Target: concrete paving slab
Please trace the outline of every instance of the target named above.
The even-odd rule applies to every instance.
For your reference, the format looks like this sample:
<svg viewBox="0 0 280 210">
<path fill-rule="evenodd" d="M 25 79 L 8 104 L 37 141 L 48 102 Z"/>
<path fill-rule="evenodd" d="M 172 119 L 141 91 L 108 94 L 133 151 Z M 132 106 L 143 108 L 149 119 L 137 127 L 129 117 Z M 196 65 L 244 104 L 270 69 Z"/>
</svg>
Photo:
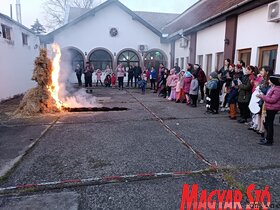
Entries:
<svg viewBox="0 0 280 210">
<path fill-rule="evenodd" d="M 181 145 L 174 136 L 164 130 L 162 126 L 157 122 L 152 121 L 138 122 L 121 122 L 112 122 L 96 124 L 69 124 L 55 125 L 40 142 L 34 151 L 21 164 L 15 171 L 4 185 L 8 186 L 18 184 L 60 180 L 107 176 L 126 175 L 138 173 L 161 172 L 183 171 L 204 169 L 208 166 L 201 161 L 189 150 Z"/>
<path fill-rule="evenodd" d="M 210 162 L 217 161 L 218 166 L 240 166 L 244 167 L 249 166 L 257 166 L 280 165 L 280 158 L 279 154 L 280 148 L 280 143 L 276 140 L 275 144 L 271 147 L 262 146 L 258 144 L 260 136 L 252 131 L 247 130 L 247 126 L 228 119 L 221 118 L 218 120 L 214 118 L 202 118 L 198 119 L 189 119 L 177 120 L 179 119 L 165 121 L 172 129 L 185 139 L 196 149 L 202 153 Z M 279 136 L 279 132 L 274 135 Z"/>
<path fill-rule="evenodd" d="M 210 191 L 217 189 L 229 189 L 229 187 L 221 181 L 214 178 L 208 175 L 195 175 L 176 179 L 172 178 L 153 180 L 141 182 L 137 182 L 122 184 L 105 185 L 101 186 L 87 187 L 85 191 L 82 194 L 82 199 L 80 209 L 111 210 L 121 209 L 124 210 L 138 210 L 142 209 L 149 210 L 159 209 L 163 210 L 180 209 L 183 185 L 186 184 L 192 185 L 193 184 L 199 184 L 199 190 L 206 189 Z"/>
<path fill-rule="evenodd" d="M 30 145 L 34 143 L 34 142 L 47 127 L 46 125 L 30 126 L 23 125 L 19 126 L 0 126 L 0 134 L 1 132 L 0 139 L 0 177 L 4 176 L 13 166 L 16 162 L 20 160 L 21 156 L 27 151 Z"/>
<path fill-rule="evenodd" d="M 78 210 L 79 204 L 79 194 L 75 192 L 62 192 L 58 193 L 47 193 L 29 196 L 8 197 L 4 198 L 4 197 L 0 198 L 0 206 L 1 210 L 33 210 L 37 209 L 44 210 Z"/>
</svg>

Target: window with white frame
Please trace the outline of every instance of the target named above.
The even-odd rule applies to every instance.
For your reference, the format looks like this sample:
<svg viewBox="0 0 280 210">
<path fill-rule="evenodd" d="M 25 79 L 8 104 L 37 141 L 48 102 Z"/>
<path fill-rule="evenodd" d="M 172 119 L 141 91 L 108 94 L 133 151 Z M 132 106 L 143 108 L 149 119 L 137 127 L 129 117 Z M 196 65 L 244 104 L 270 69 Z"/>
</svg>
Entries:
<svg viewBox="0 0 280 210">
<path fill-rule="evenodd" d="M 1 24 L 2 34 L 3 38 L 10 40 L 11 40 L 11 27 L 7 26 L 8 25 Z"/>
<path fill-rule="evenodd" d="M 209 75 L 210 72 L 212 72 L 212 54 L 207 54 L 206 57 L 206 70 L 205 68 L 206 75 Z"/>
<path fill-rule="evenodd" d="M 181 67 L 180 65 L 181 69 L 184 69 L 184 57 L 181 57 Z"/>
<path fill-rule="evenodd" d="M 224 53 L 222 52 L 218 52 L 220 53 L 216 53 L 216 61 L 215 70 L 217 71 L 221 69 L 219 68 L 222 68 L 224 64 Z"/>
<path fill-rule="evenodd" d="M 198 55 L 198 63 L 203 69 L 203 55 Z"/>
<path fill-rule="evenodd" d="M 179 58 L 176 58 L 176 60 L 175 65 L 176 63 L 179 67 Z"/>
<path fill-rule="evenodd" d="M 28 35 L 24 33 L 22 33 L 22 41 L 23 45 L 28 45 Z"/>
</svg>

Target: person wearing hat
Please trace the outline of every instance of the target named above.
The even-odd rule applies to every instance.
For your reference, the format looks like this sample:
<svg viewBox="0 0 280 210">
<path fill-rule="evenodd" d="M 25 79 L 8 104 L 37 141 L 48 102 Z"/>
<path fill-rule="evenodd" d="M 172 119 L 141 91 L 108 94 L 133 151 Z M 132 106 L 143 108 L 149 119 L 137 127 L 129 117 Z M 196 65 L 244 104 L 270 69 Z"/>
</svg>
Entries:
<svg viewBox="0 0 280 210">
<path fill-rule="evenodd" d="M 265 121 L 264 125 L 266 130 L 266 138 L 261 140 L 259 143 L 261 145 L 271 146 L 273 144 L 274 130 L 274 122 L 275 116 L 280 109 L 280 74 L 276 75 L 270 76 L 270 80 L 271 87 L 268 91 L 266 95 L 262 94 L 256 96 L 258 97 L 264 101 L 264 105 L 266 108 L 266 114 Z"/>
<path fill-rule="evenodd" d="M 206 99 L 206 103 L 207 111 L 208 111 L 213 114 L 218 114 L 219 106 L 219 101 L 220 83 L 218 78 L 218 74 L 215 72 L 211 72 L 209 78 L 210 80 L 207 82 L 206 87 L 206 95 L 207 95 Z"/>
</svg>

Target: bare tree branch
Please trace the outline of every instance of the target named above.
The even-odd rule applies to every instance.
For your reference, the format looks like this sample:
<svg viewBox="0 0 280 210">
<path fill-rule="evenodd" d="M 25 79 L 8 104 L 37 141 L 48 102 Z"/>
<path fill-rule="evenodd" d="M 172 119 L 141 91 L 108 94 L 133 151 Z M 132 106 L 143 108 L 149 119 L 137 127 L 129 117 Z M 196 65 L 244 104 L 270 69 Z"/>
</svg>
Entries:
<svg viewBox="0 0 280 210">
<path fill-rule="evenodd" d="M 50 29 L 53 29 L 63 25 L 66 11 L 68 7 L 90 8 L 94 7 L 95 0 L 45 0 L 44 3 L 44 9 L 46 16 L 47 23 L 46 27 Z"/>
</svg>

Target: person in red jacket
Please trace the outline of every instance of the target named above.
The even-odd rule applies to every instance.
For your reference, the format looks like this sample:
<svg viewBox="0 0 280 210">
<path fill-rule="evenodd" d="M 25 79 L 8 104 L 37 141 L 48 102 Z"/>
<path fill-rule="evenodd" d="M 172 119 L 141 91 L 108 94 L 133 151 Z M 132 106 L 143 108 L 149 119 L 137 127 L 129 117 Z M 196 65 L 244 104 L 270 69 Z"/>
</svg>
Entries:
<svg viewBox="0 0 280 210">
<path fill-rule="evenodd" d="M 112 73 L 111 82 L 113 88 L 115 88 L 116 84 L 116 77 L 115 73 Z"/>
<path fill-rule="evenodd" d="M 274 128 L 274 122 L 275 116 L 280 109 L 280 75 L 274 75 L 270 77 L 271 88 L 268 91 L 266 95 L 261 94 L 257 96 L 263 100 L 264 101 L 264 105 L 266 108 L 266 112 L 265 123 L 264 125 L 266 129 L 266 138 L 261 140 L 258 144 L 270 146 L 273 144 Z"/>
<path fill-rule="evenodd" d="M 204 91 L 205 83 L 207 82 L 207 78 L 204 71 L 202 69 L 199 64 L 195 64 L 194 66 L 195 72 L 196 70 L 197 78 L 199 83 L 199 87 L 201 95 L 201 99 L 200 102 L 201 104 L 204 103 L 204 98 L 205 94 Z"/>
</svg>

